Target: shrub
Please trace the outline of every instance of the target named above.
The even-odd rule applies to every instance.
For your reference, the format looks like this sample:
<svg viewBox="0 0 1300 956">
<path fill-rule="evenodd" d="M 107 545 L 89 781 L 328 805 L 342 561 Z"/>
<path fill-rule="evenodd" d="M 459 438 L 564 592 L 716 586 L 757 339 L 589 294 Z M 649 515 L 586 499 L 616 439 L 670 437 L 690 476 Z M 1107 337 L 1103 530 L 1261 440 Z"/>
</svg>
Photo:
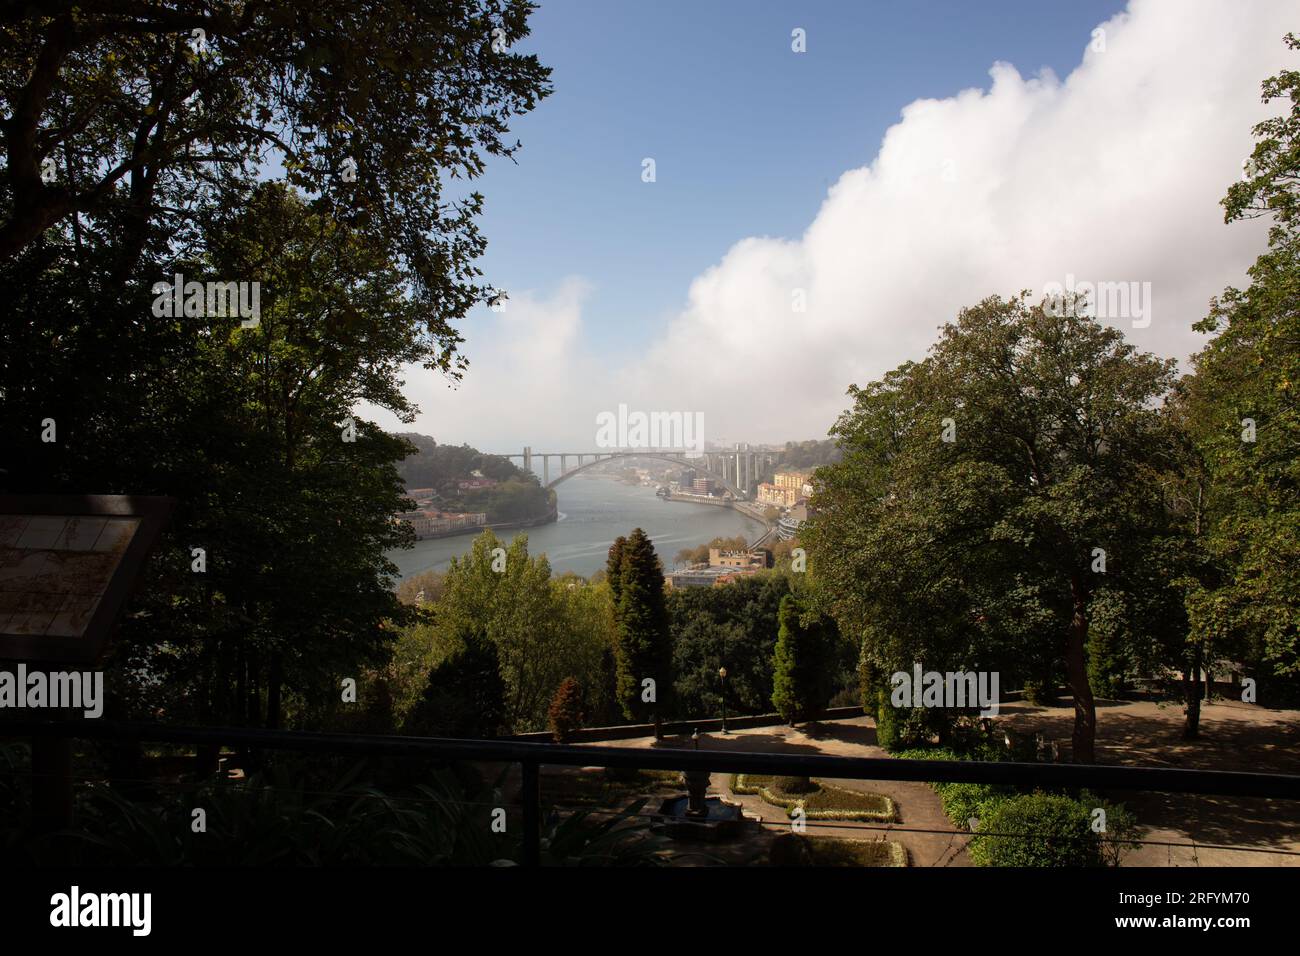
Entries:
<svg viewBox="0 0 1300 956">
<path fill-rule="evenodd" d="M 578 681 L 572 677 L 567 677 L 560 684 L 551 702 L 548 713 L 549 728 L 556 743 L 564 743 L 571 739 L 573 731 L 582 727 L 584 720 L 582 701 L 582 690 Z"/>
<path fill-rule="evenodd" d="M 405 733 L 429 736 L 464 737 L 493 737 L 499 733 L 505 721 L 505 689 L 495 645 L 482 632 L 467 630 L 460 635 L 464 645 L 431 671 L 421 699 L 408 716 L 404 727 Z"/>
<path fill-rule="evenodd" d="M 835 658 L 834 631 L 829 621 L 819 614 L 806 611 L 793 594 L 782 597 L 778 612 L 779 632 L 774 652 L 774 669 L 772 703 L 780 715 L 791 725 L 814 718 L 826 707 L 835 692 L 833 666 Z"/>
<path fill-rule="evenodd" d="M 1083 867 L 1100 866 L 1104 864 L 1100 836 L 1091 829 L 1090 810 L 1084 803 L 1067 797 L 1042 793 L 1005 798 L 990 807 L 969 847 L 970 858 L 976 865 L 1012 867 Z"/>
<path fill-rule="evenodd" d="M 876 720 L 876 732 L 878 745 L 887 751 L 892 752 L 899 748 L 900 744 L 897 712 L 890 702 L 887 695 L 882 691 L 877 691 Z"/>
<path fill-rule="evenodd" d="M 876 724 L 877 744 L 889 752 L 928 745 L 948 718 L 937 708 L 901 708 L 893 706 L 888 692 L 883 690 L 877 694 Z"/>
<path fill-rule="evenodd" d="M 774 787 L 777 792 L 785 794 L 803 794 L 812 792 L 819 788 L 807 776 L 779 776 L 774 778 Z"/>
</svg>

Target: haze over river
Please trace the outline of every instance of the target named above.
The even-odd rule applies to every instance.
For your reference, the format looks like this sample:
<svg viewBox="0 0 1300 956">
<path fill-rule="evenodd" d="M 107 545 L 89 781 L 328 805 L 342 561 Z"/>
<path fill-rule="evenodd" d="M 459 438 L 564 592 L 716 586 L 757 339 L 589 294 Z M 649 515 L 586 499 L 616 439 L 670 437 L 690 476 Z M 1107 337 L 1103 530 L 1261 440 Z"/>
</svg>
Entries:
<svg viewBox="0 0 1300 956">
<path fill-rule="evenodd" d="M 731 508 L 681 502 L 667 502 L 656 497 L 654 487 L 630 485 L 608 478 L 576 476 L 556 486 L 559 521 L 538 527 L 497 531 L 498 536 L 511 541 L 516 534 L 527 533 L 530 555 L 547 554 L 554 574 L 572 571 L 585 577 L 604 567 L 609 547 L 617 536 L 626 534 L 640 526 L 651 538 L 666 570 L 671 570 L 677 550 L 706 543 L 713 538 L 743 535 L 751 542 L 764 532 L 763 524 Z M 467 535 L 417 541 L 412 549 L 390 551 L 388 557 L 397 565 L 403 579 L 427 570 L 446 571 L 451 558 L 468 553 L 476 535 Z"/>
</svg>

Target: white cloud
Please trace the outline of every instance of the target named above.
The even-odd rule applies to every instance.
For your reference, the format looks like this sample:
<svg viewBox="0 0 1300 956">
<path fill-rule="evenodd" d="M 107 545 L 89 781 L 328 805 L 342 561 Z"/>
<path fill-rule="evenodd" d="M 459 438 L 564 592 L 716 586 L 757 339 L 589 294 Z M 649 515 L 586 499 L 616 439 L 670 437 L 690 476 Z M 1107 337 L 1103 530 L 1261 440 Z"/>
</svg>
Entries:
<svg viewBox="0 0 1300 956">
<path fill-rule="evenodd" d="M 401 424 L 388 414 L 367 407 L 362 413 L 389 430 L 423 432 L 446 444 L 468 443 L 487 451 L 516 452 L 515 446 L 530 442 L 540 450 L 559 450 L 558 445 L 575 442 L 573 423 L 578 413 L 594 421 L 595 410 L 586 411 L 594 402 L 584 390 L 583 375 L 599 387 L 605 373 L 581 352 L 582 309 L 591 292 L 591 284 L 578 276 L 565 277 L 549 297 L 531 291 L 511 292 L 499 312 L 481 309 L 465 327 L 463 351 L 471 362 L 460 383 L 454 386 L 444 377 L 416 368 L 409 372 L 405 392 L 422 410 L 414 426 Z M 589 435 L 578 450 L 591 450 Z"/>
<path fill-rule="evenodd" d="M 1137 346 L 1183 360 L 1203 341 L 1190 327 L 1225 284 L 1239 283 L 1266 240 L 1263 223 L 1224 224 L 1218 202 L 1253 146 L 1249 126 L 1282 107 L 1259 104 L 1259 81 L 1291 64 L 1280 37 L 1295 25 L 1282 4 L 1205 0 L 1134 0 L 1127 12 L 1105 23 L 1106 51 L 1083 50 L 1080 63 L 1063 82 L 1049 72 L 1026 78 L 1005 62 L 991 66 L 991 87 L 907 104 L 871 164 L 842 174 L 802 238 L 745 238 L 692 282 L 685 307 L 653 347 L 614 370 L 595 362 L 581 350 L 581 307 L 589 287 L 569 278 L 546 300 L 521 295 L 484 337 L 466 342 L 473 365 L 456 399 L 432 398 L 439 386 L 420 381 L 421 427 L 442 439 L 448 418 L 475 420 L 454 435 L 487 447 L 498 435 L 571 445 L 590 444 L 595 412 L 623 403 L 649 410 L 703 410 L 708 439 L 772 441 L 821 436 L 845 406 L 845 387 L 877 377 L 906 359 L 922 357 L 940 325 L 983 297 L 1067 280 L 1151 282 L 1154 320 L 1143 330 L 1115 320 Z M 796 289 L 805 290 L 808 311 L 796 314 L 790 305 Z"/>
</svg>

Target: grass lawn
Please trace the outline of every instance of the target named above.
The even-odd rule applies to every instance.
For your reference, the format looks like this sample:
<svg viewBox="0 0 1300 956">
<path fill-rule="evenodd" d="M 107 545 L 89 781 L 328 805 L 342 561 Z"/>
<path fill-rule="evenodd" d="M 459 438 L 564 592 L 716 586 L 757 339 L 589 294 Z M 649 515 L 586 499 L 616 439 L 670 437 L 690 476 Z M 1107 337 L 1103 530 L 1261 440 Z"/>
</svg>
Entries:
<svg viewBox="0 0 1300 956">
<path fill-rule="evenodd" d="M 832 819 L 890 822 L 896 820 L 896 806 L 888 796 L 845 789 L 813 780 L 814 789 L 806 793 L 787 793 L 777 788 L 774 776 L 739 774 L 732 776 L 731 787 L 736 794 L 756 794 L 770 804 L 791 810 L 802 806 L 807 819 Z"/>
</svg>

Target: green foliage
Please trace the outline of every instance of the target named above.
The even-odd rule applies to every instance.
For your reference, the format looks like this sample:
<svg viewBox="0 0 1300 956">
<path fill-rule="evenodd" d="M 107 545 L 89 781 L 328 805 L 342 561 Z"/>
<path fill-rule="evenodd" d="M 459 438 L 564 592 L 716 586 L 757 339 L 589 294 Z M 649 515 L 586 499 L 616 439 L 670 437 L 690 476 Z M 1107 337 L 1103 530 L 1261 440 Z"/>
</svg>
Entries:
<svg viewBox="0 0 1300 956">
<path fill-rule="evenodd" d="M 1284 111 L 1254 126 L 1256 144 L 1247 178 L 1232 185 L 1223 201 L 1226 222 L 1271 215 L 1268 248 L 1249 270 L 1251 284 L 1245 291 L 1227 288 L 1197 328 L 1216 335 L 1194 359 L 1195 373 L 1182 382 L 1179 411 L 1192 443 L 1185 469 L 1196 479 L 1184 496 L 1196 504 L 1186 520 L 1206 560 L 1186 577 L 1186 607 L 1192 628 L 1193 662 L 1218 656 L 1244 661 L 1254 673 L 1298 685 L 1300 676 L 1300 455 L 1300 263 L 1300 71 L 1285 70 L 1263 82 L 1264 102 L 1283 101 Z M 1300 50 L 1300 40 L 1290 33 L 1284 40 L 1292 51 Z"/>
<path fill-rule="evenodd" d="M 100 866 L 161 866 L 486 865 L 500 858 L 519 859 L 519 848 L 512 835 L 494 834 L 476 818 L 491 792 L 470 791 L 452 770 L 437 770 L 424 776 L 422 781 L 389 793 L 364 780 L 373 769 L 359 763 L 327 783 L 291 764 L 270 767 L 243 780 L 218 780 L 171 790 L 152 801 L 129 799 L 108 786 L 92 785 L 78 792 L 73 831 L 27 840 L 23 851 L 34 862 Z M 206 832 L 193 832 L 194 809 L 204 809 Z"/>
<path fill-rule="evenodd" d="M 528 35 L 529 4 L 464 0 L 396 6 L 323 0 L 309 8 L 286 0 L 233 7 L 186 3 L 157 16 L 121 0 L 85 7 L 23 8 L 6 18 L 4 77 L 8 98 L 26 104 L 4 133 L 8 158 L 0 185 L 0 265 L 45 241 L 112 248 L 115 280 L 129 276 L 144 250 L 165 240 L 183 245 L 194 240 L 193 224 L 215 209 L 238 207 L 268 157 L 282 165 L 287 185 L 316 196 L 315 206 L 330 219 L 347 222 L 392 261 L 404 262 L 404 280 L 435 341 L 434 365 L 449 368 L 458 338 L 448 325 L 493 292 L 473 285 L 474 261 L 485 244 L 474 223 L 484 201 L 478 192 L 452 197 L 443 192 L 448 179 L 477 179 L 488 156 L 513 156 L 520 144 L 509 139 L 508 119 L 531 109 L 550 92 L 548 71 L 531 55 L 491 49 L 495 36 L 512 45 Z M 40 176 L 44 156 L 58 158 L 57 181 L 47 184 Z M 188 40 L 190 27 L 202 29 L 206 48 L 195 50 Z"/>
<path fill-rule="evenodd" d="M 836 650 L 837 636 L 834 626 L 815 611 L 808 611 L 795 595 L 789 593 L 781 599 L 778 614 L 779 631 L 775 648 L 772 702 L 778 713 L 790 724 L 815 718 L 828 704 L 836 689 Z"/>
<path fill-rule="evenodd" d="M 904 746 L 899 729 L 899 711 L 891 705 L 887 692 L 878 689 L 875 693 L 876 699 L 875 715 L 876 741 L 879 746 L 888 752 L 892 752 Z"/>
<path fill-rule="evenodd" d="M 458 635 L 463 645 L 430 672 L 422 697 L 408 716 L 404 729 L 406 733 L 422 736 L 482 738 L 498 736 L 505 724 L 505 685 L 502 679 L 496 647 L 480 630 L 465 630 Z"/>
<path fill-rule="evenodd" d="M 438 444 L 434 438 L 417 433 L 398 433 L 397 437 L 407 439 L 413 450 L 399 465 L 399 472 L 407 489 L 428 488 L 445 497 L 454 497 L 459 493 L 458 482 L 470 478 L 476 470 L 487 478 L 502 481 L 527 474 L 507 458 L 483 453 L 467 444 L 455 445 Z"/>
<path fill-rule="evenodd" d="M 671 589 L 666 596 L 674 654 L 676 717 L 686 718 L 720 712 L 718 667 L 725 665 L 728 671 L 726 685 L 728 714 L 758 714 L 770 712 L 773 688 L 773 659 L 778 629 L 778 609 L 782 598 L 791 593 L 789 577 L 778 574 L 762 574 L 743 578 L 722 587 Z M 844 681 L 845 662 L 837 664 L 836 687 Z"/>
<path fill-rule="evenodd" d="M 1093 832 L 1088 806 L 1067 797 L 1042 793 L 1010 797 L 994 804 L 980 821 L 979 831 L 971 840 L 969 851 L 972 861 L 981 866 L 1030 867 L 1093 867 L 1105 864 L 1099 834 Z"/>
<path fill-rule="evenodd" d="M 847 789 L 804 777 L 777 777 L 762 775 L 738 774 L 731 777 L 731 789 L 738 794 L 757 794 L 766 802 L 791 812 L 801 808 L 808 819 L 837 820 L 863 820 L 891 822 L 897 819 L 897 809 L 892 799 L 881 794 Z"/>
<path fill-rule="evenodd" d="M 605 705 L 605 650 L 610 649 L 614 623 L 608 587 L 553 579 L 546 556 L 529 557 L 527 535 L 517 534 L 507 548 L 490 530 L 477 537 L 467 555 L 453 560 L 444 577 L 445 593 L 434 609 L 439 642 L 445 647 L 455 646 L 454 636 L 467 629 L 482 628 L 498 652 L 506 693 L 506 725 L 512 733 L 545 729 L 549 705 L 562 680 L 572 675 L 590 695 L 584 708 L 588 714 L 599 715 Z M 499 547 L 505 551 L 504 557 L 496 553 Z"/>
<path fill-rule="evenodd" d="M 1051 658 L 1061 656 L 1082 711 L 1076 727 L 1075 756 L 1087 760 L 1093 740 L 1091 693 L 1086 680 L 1087 607 L 1101 575 L 1092 568 L 1097 542 L 1107 543 L 1107 582 L 1121 577 L 1140 559 L 1161 499 L 1143 470 L 1159 460 L 1168 443 L 1168 427 L 1153 406 L 1172 385 L 1172 363 L 1135 351 L 1118 332 L 1069 308 L 1045 309 L 1021 298 L 990 298 L 961 312 L 943 331 L 924 363 L 908 362 L 873 383 L 849 389 L 855 404 L 832 429 L 844 450 L 844 461 L 818 469 L 813 519 L 803 534 L 820 588 L 845 633 L 863 634 L 871 660 L 883 674 L 909 669 L 919 661 L 928 670 L 998 670 L 1004 686 L 1041 672 Z"/>
<path fill-rule="evenodd" d="M 715 537 L 708 542 L 694 547 L 683 548 L 676 553 L 675 560 L 679 563 L 695 564 L 707 562 L 709 558 L 709 552 L 711 548 L 717 548 L 723 550 L 748 550 L 748 541 L 743 535 L 732 537 Z"/>
<path fill-rule="evenodd" d="M 569 741 L 574 730 L 582 728 L 584 719 L 581 687 L 574 678 L 568 677 L 561 683 L 551 703 L 548 714 L 549 728 L 556 743 L 565 743 Z"/>
<path fill-rule="evenodd" d="M 262 726 L 315 725 L 334 719 L 339 680 L 382 665 L 406 611 L 391 594 L 396 570 L 383 553 L 410 540 L 390 519 L 403 502 L 396 466 L 410 447 L 359 418 L 354 441 L 341 440 L 342 420 L 364 403 L 410 421 L 415 407 L 400 392 L 405 369 L 416 366 L 458 374 L 458 321 L 496 292 L 478 281 L 480 195 L 444 196 L 446 180 L 478 177 L 487 156 L 515 153 L 506 121 L 547 93 L 547 72 L 532 56 L 487 50 L 494 28 L 512 43 L 527 34 L 528 6 L 461 0 L 403 8 L 335 3 L 180 4 L 160 13 L 113 0 L 90 8 L 21 8 L 6 19 L 2 74 L 8 100 L 26 105 L 0 133 L 0 282 L 13 292 L 0 332 L 0 476 L 7 492 L 167 494 L 178 504 L 121 630 L 108 671 L 115 706 L 123 717 Z M 257 283 L 261 323 L 242 328 L 239 315 L 156 315 L 154 285 L 181 273 L 185 281 Z M 60 440 L 43 444 L 31 422 L 57 420 Z M 206 550 L 206 573 L 189 569 L 194 547 Z M 206 50 L 191 49 L 190 26 L 204 30 Z M 262 181 L 266 164 L 285 170 L 281 182 Z M 39 176 L 46 156 L 57 165 L 53 183 Z"/>
<path fill-rule="evenodd" d="M 806 776 L 798 777 L 784 776 L 772 777 L 773 788 L 780 794 L 805 794 L 815 791 L 818 787 Z"/>
<path fill-rule="evenodd" d="M 888 688 L 877 692 L 877 704 L 875 711 L 877 742 L 883 749 L 890 751 L 925 746 L 935 737 L 945 740 L 951 735 L 954 722 L 958 719 L 949 711 L 943 708 L 907 707 L 894 707 Z"/>
<path fill-rule="evenodd" d="M 642 529 L 637 528 L 625 539 L 620 539 L 611 550 L 611 560 L 617 552 L 619 559 L 617 581 L 611 569 L 610 581 L 617 598 L 615 613 L 617 633 L 617 694 L 626 719 L 643 722 L 653 720 L 654 714 L 672 713 L 672 644 L 665 598 L 662 568 L 651 541 Z M 656 699 L 653 703 L 643 700 L 643 682 L 647 679 L 654 679 Z"/>
<path fill-rule="evenodd" d="M 1123 695 L 1128 665 L 1124 648 L 1136 645 L 1137 640 L 1126 632 L 1125 621 L 1127 609 L 1123 601 L 1123 595 L 1104 588 L 1096 594 L 1089 607 L 1091 622 L 1087 647 L 1089 683 L 1095 693 L 1102 698 L 1117 699 Z"/>
</svg>

